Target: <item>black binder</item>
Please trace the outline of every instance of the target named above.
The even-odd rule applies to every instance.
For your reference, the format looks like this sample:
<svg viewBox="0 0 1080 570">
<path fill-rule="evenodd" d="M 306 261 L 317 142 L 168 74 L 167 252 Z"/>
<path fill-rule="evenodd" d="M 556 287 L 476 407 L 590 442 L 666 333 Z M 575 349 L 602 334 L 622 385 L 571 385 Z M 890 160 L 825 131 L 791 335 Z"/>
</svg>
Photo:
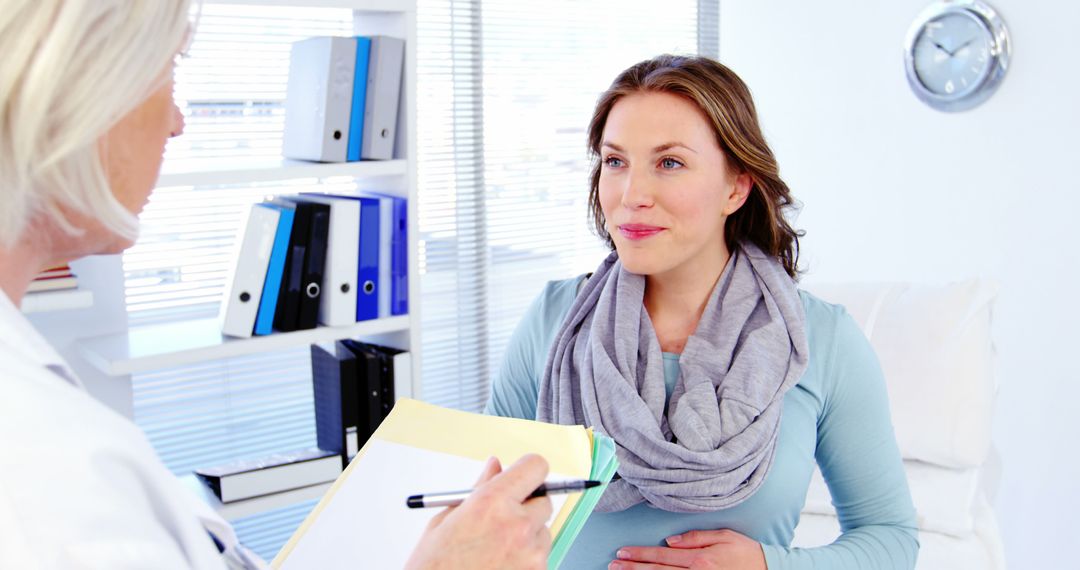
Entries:
<svg viewBox="0 0 1080 570">
<path fill-rule="evenodd" d="M 282 331 L 289 331 L 315 328 L 321 299 L 321 287 L 326 258 L 330 210 L 329 205 L 305 201 L 296 197 L 280 197 L 281 202 L 292 204 L 296 211 L 285 272 L 287 285 L 275 317 L 275 326 Z"/>
<path fill-rule="evenodd" d="M 359 407 L 360 397 L 357 387 L 357 360 L 354 354 L 339 343 L 333 355 L 317 345 L 311 345 L 313 395 L 316 424 L 317 446 L 322 449 L 341 454 L 343 469 L 364 443 L 360 439 Z"/>
<path fill-rule="evenodd" d="M 361 413 L 367 417 L 372 433 L 395 406 L 395 391 L 394 356 L 405 351 L 352 340 L 344 340 L 343 344 L 356 354 L 361 363 L 358 367 L 359 385 L 366 388 L 360 405 L 365 411 Z"/>
<path fill-rule="evenodd" d="M 303 284 L 303 272 L 307 238 L 310 232 L 310 215 L 303 215 L 293 202 L 280 198 L 276 198 L 271 202 L 282 207 L 294 210 L 294 217 L 293 226 L 290 236 L 283 273 L 281 289 L 275 311 L 273 325 L 276 330 L 286 332 L 296 330 L 296 322 L 301 291 Z"/>
<path fill-rule="evenodd" d="M 366 437 L 370 437 L 378 427 L 385 416 L 382 398 L 383 390 L 383 379 L 381 373 L 381 364 L 375 351 L 370 349 L 370 345 L 349 339 L 340 342 L 357 356 L 358 362 L 357 370 L 358 376 L 358 385 L 361 391 L 360 398 L 360 417 L 361 433 L 366 429 Z"/>
</svg>

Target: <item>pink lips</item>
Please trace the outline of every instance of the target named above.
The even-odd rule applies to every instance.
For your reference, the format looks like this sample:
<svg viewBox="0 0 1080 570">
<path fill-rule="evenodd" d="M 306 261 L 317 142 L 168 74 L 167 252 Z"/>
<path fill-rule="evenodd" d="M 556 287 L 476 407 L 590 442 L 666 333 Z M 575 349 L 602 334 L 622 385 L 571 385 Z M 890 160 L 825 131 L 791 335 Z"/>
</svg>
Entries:
<svg viewBox="0 0 1080 570">
<path fill-rule="evenodd" d="M 653 236 L 663 231 L 666 228 L 642 224 L 625 224 L 617 226 L 622 236 L 630 240 L 642 240 Z"/>
</svg>

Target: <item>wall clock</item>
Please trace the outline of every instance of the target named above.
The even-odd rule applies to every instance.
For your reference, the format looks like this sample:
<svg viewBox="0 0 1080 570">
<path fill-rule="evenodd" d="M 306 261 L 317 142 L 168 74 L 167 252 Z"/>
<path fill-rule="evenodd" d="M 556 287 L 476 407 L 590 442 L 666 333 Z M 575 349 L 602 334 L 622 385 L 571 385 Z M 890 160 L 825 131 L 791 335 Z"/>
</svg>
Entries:
<svg viewBox="0 0 1080 570">
<path fill-rule="evenodd" d="M 1000 84 L 1008 67 L 1011 49 L 1008 31 L 999 14 L 987 4 L 978 0 L 943 0 L 930 5 L 920 13 L 911 26 L 905 41 L 905 67 L 909 85 L 919 99 L 937 110 L 952 112 L 967 110 L 980 104 L 990 97 Z"/>
</svg>

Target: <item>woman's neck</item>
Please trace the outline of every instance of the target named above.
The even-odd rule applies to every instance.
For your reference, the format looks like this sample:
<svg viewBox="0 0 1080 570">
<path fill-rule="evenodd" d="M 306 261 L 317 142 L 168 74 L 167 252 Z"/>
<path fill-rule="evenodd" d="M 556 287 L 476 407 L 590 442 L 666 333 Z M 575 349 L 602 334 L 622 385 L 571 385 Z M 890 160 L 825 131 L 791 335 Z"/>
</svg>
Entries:
<svg viewBox="0 0 1080 570">
<path fill-rule="evenodd" d="M 45 249 L 30 241 L 21 240 L 10 248 L 0 248 L 0 279 L 0 288 L 7 296 L 15 306 L 19 306 L 29 286 L 34 279 L 50 262 L 49 256 L 45 253 Z"/>
<path fill-rule="evenodd" d="M 677 268 L 665 273 L 646 276 L 644 304 L 658 338 L 663 352 L 681 353 L 688 338 L 694 333 L 712 292 L 730 257 L 728 250 L 724 247 L 720 256 L 711 256 L 713 263 L 689 265 Z"/>
</svg>

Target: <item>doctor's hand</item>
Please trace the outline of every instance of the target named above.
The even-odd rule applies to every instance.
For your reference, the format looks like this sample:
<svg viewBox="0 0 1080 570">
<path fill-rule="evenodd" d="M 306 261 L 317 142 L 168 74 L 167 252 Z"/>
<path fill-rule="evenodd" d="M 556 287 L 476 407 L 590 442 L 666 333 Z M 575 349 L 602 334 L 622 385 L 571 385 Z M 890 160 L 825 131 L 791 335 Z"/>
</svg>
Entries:
<svg viewBox="0 0 1080 570">
<path fill-rule="evenodd" d="M 761 545 L 750 538 L 729 529 L 716 530 L 697 530 L 667 538 L 668 547 L 623 547 L 618 550 L 617 559 L 609 565 L 609 570 L 665 570 L 675 568 L 691 568 L 695 570 L 768 570 Z"/>
<path fill-rule="evenodd" d="M 547 478 L 548 464 L 541 456 L 525 455 L 504 472 L 496 458 L 489 459 L 473 493 L 460 506 L 448 508 L 433 518 L 405 567 L 410 570 L 503 568 L 546 569 L 552 536 L 545 524 L 552 514 L 553 507 L 548 497 L 525 499 Z"/>
</svg>

